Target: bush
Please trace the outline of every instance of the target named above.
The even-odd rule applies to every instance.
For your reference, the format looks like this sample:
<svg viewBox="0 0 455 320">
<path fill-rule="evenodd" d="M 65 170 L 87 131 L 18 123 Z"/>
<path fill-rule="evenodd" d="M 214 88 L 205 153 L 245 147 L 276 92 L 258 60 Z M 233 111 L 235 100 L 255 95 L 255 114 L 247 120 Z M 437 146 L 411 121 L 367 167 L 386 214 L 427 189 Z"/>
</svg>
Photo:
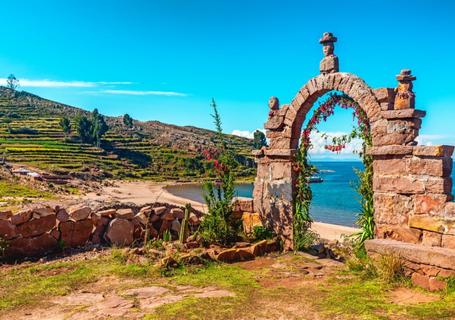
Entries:
<svg viewBox="0 0 455 320">
<path fill-rule="evenodd" d="M 15 129 L 15 128 L 8 127 L 8 132 L 11 134 L 38 134 L 38 131 L 34 129 L 26 127 L 19 128 Z"/>
<path fill-rule="evenodd" d="M 253 229 L 253 238 L 256 240 L 263 240 L 270 239 L 274 237 L 274 234 L 272 230 L 268 228 L 261 226 L 255 226 Z"/>
<path fill-rule="evenodd" d="M 403 265 L 400 256 L 395 254 L 389 253 L 391 254 L 386 254 L 382 255 L 373 262 L 376 267 L 378 276 L 383 281 L 388 284 L 391 284 L 399 282 L 404 278 Z"/>
</svg>

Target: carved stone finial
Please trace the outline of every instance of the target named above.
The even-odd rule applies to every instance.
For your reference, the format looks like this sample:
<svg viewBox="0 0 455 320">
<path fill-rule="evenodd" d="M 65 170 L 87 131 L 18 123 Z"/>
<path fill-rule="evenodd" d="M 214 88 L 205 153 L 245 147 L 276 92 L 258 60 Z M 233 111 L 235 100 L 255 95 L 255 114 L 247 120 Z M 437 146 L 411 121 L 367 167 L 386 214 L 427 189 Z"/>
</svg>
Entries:
<svg viewBox="0 0 455 320">
<path fill-rule="evenodd" d="M 269 100 L 268 105 L 270 109 L 270 111 L 274 111 L 279 110 L 279 99 L 277 97 L 273 96 L 269 98 Z"/>
<path fill-rule="evenodd" d="M 321 74 L 325 74 L 337 72 L 339 71 L 339 66 L 338 57 L 334 53 L 334 43 L 338 40 L 333 34 L 329 32 L 325 32 L 322 37 L 319 41 L 323 46 L 323 51 L 324 57 L 320 63 L 320 70 Z"/>
<path fill-rule="evenodd" d="M 398 86 L 395 90 L 396 95 L 395 96 L 394 109 L 398 110 L 403 109 L 415 108 L 415 95 L 413 91 L 413 82 L 411 81 L 417 80 L 415 76 L 411 74 L 411 70 L 407 69 L 403 69 L 395 78 L 399 81 Z"/>
</svg>

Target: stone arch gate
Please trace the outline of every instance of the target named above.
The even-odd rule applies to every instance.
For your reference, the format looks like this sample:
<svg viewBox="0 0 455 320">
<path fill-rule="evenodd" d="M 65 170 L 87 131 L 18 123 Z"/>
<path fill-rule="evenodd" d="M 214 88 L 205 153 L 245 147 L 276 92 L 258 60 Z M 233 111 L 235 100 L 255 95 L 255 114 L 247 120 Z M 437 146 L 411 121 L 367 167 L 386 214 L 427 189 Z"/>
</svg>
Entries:
<svg viewBox="0 0 455 320">
<path fill-rule="evenodd" d="M 270 111 L 268 120 L 265 124 L 266 134 L 269 140 L 269 147 L 254 151 L 257 164 L 257 175 L 254 188 L 254 210 L 259 213 L 261 220 L 271 226 L 277 234 L 281 236 L 287 249 L 292 249 L 293 199 L 296 177 L 292 168 L 301 132 L 301 128 L 307 114 L 316 100 L 327 92 L 335 90 L 343 92 L 356 101 L 367 115 L 372 131 L 373 147 L 368 151 L 374 158 L 374 202 L 376 227 L 375 234 L 377 239 L 368 244 L 372 251 L 398 247 L 406 243 L 413 246 L 411 252 L 422 249 L 440 247 L 446 258 L 449 251 L 449 257 L 441 268 L 455 269 L 455 204 L 452 200 L 451 189 L 452 154 L 454 149 L 452 146 L 419 146 L 416 141 L 425 112 L 415 109 L 415 95 L 411 86 L 415 79 L 410 70 L 403 70 L 396 77 L 398 82 L 396 88 L 371 88 L 360 78 L 354 74 L 339 72 L 338 57 L 334 55 L 334 43 L 337 39 L 330 33 L 325 33 L 320 41 L 323 46 L 324 57 L 320 65 L 320 74 L 307 82 L 297 93 L 291 103 L 280 106 L 277 98 L 272 97 L 269 102 Z"/>
</svg>

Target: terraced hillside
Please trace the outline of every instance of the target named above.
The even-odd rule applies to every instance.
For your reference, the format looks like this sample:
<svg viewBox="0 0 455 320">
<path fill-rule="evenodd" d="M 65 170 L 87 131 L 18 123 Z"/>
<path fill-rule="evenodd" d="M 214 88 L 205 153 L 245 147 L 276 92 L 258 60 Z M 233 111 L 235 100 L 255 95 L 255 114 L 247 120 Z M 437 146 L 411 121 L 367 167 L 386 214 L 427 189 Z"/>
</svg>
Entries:
<svg viewBox="0 0 455 320">
<path fill-rule="evenodd" d="M 135 121 L 132 127 L 125 126 L 121 117 L 105 117 L 110 129 L 104 137 L 100 148 L 81 143 L 75 131 L 75 117 L 80 114 L 90 114 L 87 111 L 38 97 L 26 92 L 15 92 L 0 86 L 0 152 L 8 163 L 18 163 L 52 172 L 69 173 L 82 177 L 142 178 L 157 180 L 181 179 L 180 180 L 196 179 L 206 175 L 208 164 L 201 155 L 202 150 L 214 145 L 216 136 L 213 131 L 192 127 L 182 127 L 161 123 L 157 121 L 143 122 Z M 251 177 L 254 173 L 253 161 L 250 156 L 253 141 L 230 135 L 226 135 L 230 145 L 236 150 L 240 164 L 237 169 L 237 175 L 241 177 Z M 58 122 L 64 116 L 70 118 L 74 132 L 66 138 Z"/>
</svg>

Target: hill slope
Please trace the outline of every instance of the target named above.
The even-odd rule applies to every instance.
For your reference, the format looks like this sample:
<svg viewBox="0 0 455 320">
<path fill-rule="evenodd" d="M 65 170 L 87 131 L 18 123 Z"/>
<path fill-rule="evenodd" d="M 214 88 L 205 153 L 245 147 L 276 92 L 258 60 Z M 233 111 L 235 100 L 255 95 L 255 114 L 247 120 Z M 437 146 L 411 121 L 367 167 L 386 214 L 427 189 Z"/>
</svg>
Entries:
<svg viewBox="0 0 455 320">
<path fill-rule="evenodd" d="M 20 163 L 48 171 L 69 173 L 80 176 L 97 175 L 118 178 L 142 178 L 158 180 L 179 179 L 193 179 L 205 176 L 207 164 L 201 155 L 201 151 L 214 145 L 216 135 L 214 131 L 187 126 L 182 127 L 154 121 L 143 122 L 135 121 L 132 128 L 125 127 L 122 117 L 105 117 L 110 129 L 104 137 L 101 148 L 81 143 L 74 132 L 70 137 L 65 137 L 59 123 L 63 115 L 71 119 L 73 128 L 75 128 L 74 120 L 78 114 L 91 114 L 81 109 L 45 99 L 23 91 L 15 92 L 0 86 L 0 152 L 5 156 L 7 161 L 13 163 Z M 229 145 L 237 152 L 240 165 L 237 169 L 237 175 L 247 177 L 254 174 L 254 165 L 251 156 L 252 140 L 230 135 L 226 135 Z"/>
</svg>

